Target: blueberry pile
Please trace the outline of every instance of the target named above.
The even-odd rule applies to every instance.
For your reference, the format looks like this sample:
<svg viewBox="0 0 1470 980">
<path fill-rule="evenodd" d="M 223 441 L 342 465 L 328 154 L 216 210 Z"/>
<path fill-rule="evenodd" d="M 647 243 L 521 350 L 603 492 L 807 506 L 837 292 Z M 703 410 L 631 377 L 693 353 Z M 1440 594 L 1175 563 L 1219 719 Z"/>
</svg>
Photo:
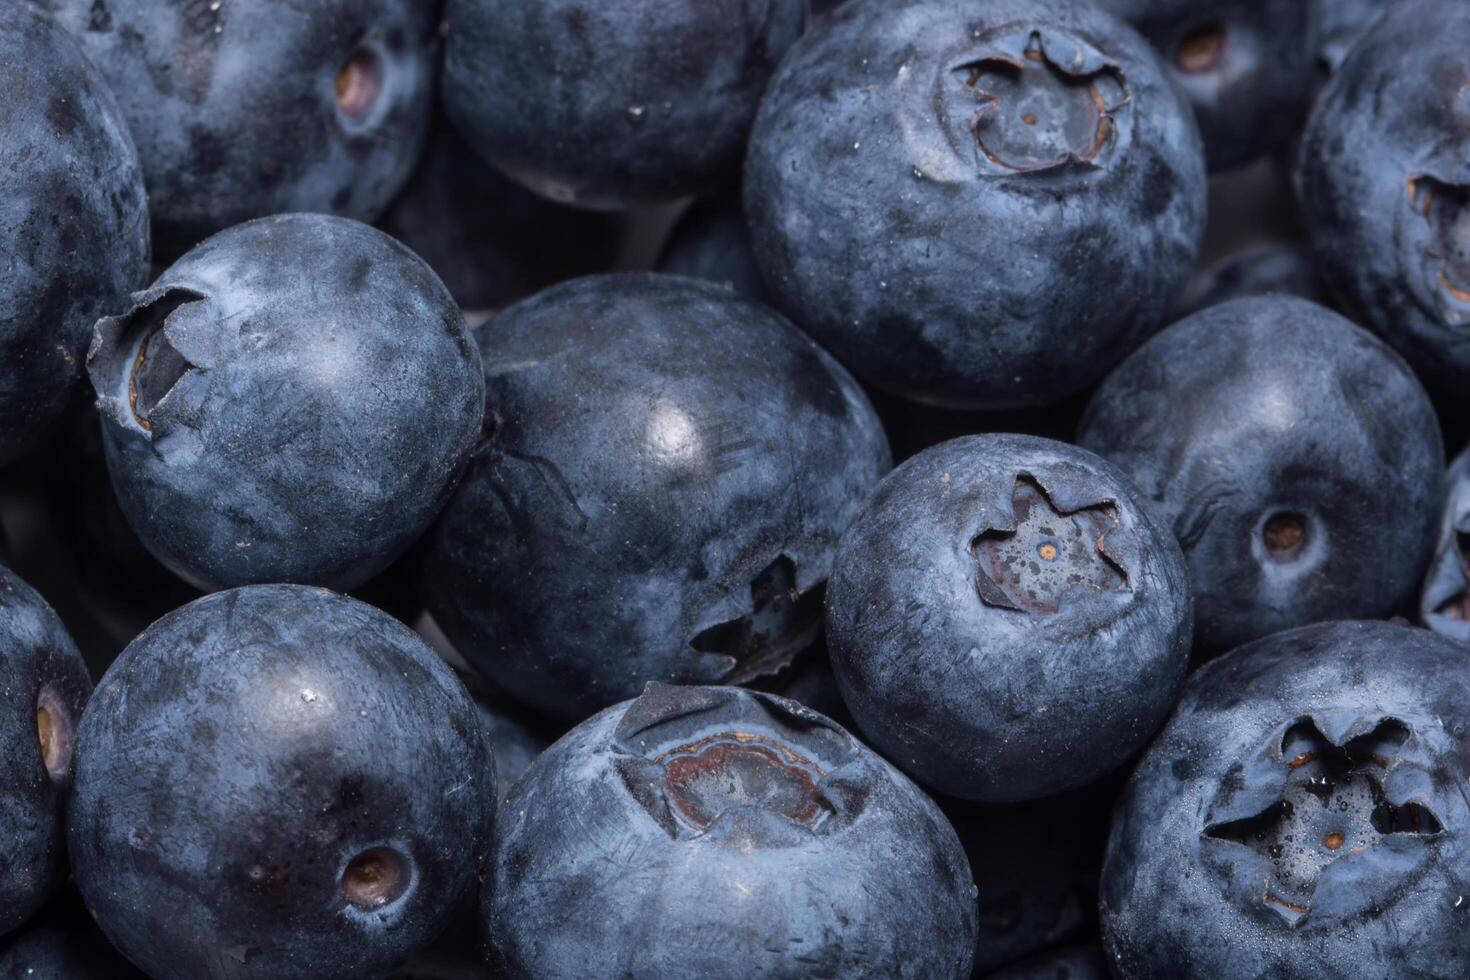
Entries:
<svg viewBox="0 0 1470 980">
<path fill-rule="evenodd" d="M 0 980 L 1457 980 L 1470 977 L 1470 448 L 1470 368 L 1470 1 L 1417 0 L 0 0 L 0 974 Z"/>
</svg>

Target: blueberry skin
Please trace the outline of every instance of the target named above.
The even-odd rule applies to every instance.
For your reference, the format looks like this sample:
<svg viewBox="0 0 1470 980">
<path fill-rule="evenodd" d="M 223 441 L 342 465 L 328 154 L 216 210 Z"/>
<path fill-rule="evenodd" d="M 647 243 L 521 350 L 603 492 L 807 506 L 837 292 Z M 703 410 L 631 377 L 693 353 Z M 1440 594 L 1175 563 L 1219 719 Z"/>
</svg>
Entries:
<svg viewBox="0 0 1470 980">
<path fill-rule="evenodd" d="M 443 104 L 458 129 L 486 160 L 534 192 L 567 205 L 604 210 L 668 201 L 713 187 L 736 172 L 750 125 L 774 66 L 805 28 L 805 0 L 767 0 L 758 4 L 725 0 L 668 0 L 654 5 L 635 0 L 448 0 Z"/>
<path fill-rule="evenodd" d="M 1123 363 L 1095 393 L 1079 426 L 1079 444 L 1113 461 L 1130 476 L 1183 546 L 1195 595 L 1196 644 L 1214 652 L 1293 626 L 1351 616 L 1390 616 L 1409 602 L 1419 583 L 1431 548 L 1444 464 L 1441 434 L 1429 398 L 1406 364 L 1384 344 L 1337 314 L 1303 300 L 1279 296 L 1234 301 L 1194 314 L 1158 335 Z"/>
<path fill-rule="evenodd" d="M 123 511 L 150 552 L 180 577 L 205 590 L 262 582 L 300 582 L 350 590 L 384 568 L 416 541 L 446 500 L 482 426 L 483 390 L 478 353 L 453 299 L 428 266 L 388 236 L 358 222 L 321 215 L 287 215 L 247 223 L 212 238 L 175 264 L 122 315 L 100 321 L 87 362 L 101 410 L 109 471 Z"/>
<path fill-rule="evenodd" d="M 87 912 L 74 890 L 68 889 L 21 929 L 0 939 L 0 976 L 22 980 L 148 980 L 111 947 Z"/>
<path fill-rule="evenodd" d="M 768 294 L 753 253 L 739 198 L 714 197 L 696 202 L 683 216 L 673 230 L 659 265 L 660 271 L 726 285 L 740 295 L 761 302 L 769 302 Z"/>
<path fill-rule="evenodd" d="M 476 705 L 481 725 L 492 748 L 496 764 L 496 803 L 503 803 L 512 786 L 550 743 L 522 719 L 510 707 L 487 702 L 477 698 Z"/>
<path fill-rule="evenodd" d="M 137 638 L 106 673 L 81 724 L 74 794 L 67 816 L 67 834 L 78 886 L 99 925 L 118 949 L 156 980 L 357 978 L 382 977 L 437 934 L 457 903 L 471 891 L 495 809 L 495 763 L 472 700 L 448 667 L 408 628 L 363 602 L 305 586 L 250 586 L 204 597 L 161 619 Z M 389 848 L 404 864 L 407 890 L 372 908 L 348 902 L 349 861 L 371 848 Z"/>
<path fill-rule="evenodd" d="M 1470 449 L 1461 453 L 1451 464 L 1445 480 L 1444 499 L 1437 531 L 1437 542 L 1420 595 L 1419 618 L 1429 629 L 1463 642 L 1470 642 Z"/>
<path fill-rule="evenodd" d="M 1327 76 L 1336 72 L 1352 48 L 1384 12 L 1399 0 L 1315 0 L 1315 14 L 1317 21 L 1317 46 L 1319 67 Z"/>
<path fill-rule="evenodd" d="M 487 386 L 487 426 L 493 430 L 428 540 L 423 588 L 430 611 L 461 654 L 497 687 L 545 712 L 573 721 L 640 692 L 647 681 L 741 683 L 778 670 L 809 644 L 820 625 L 820 597 L 838 537 L 891 463 L 881 425 L 857 383 L 824 352 L 778 315 L 712 284 L 657 274 L 623 274 L 575 280 L 515 305 L 478 331 Z"/>
<path fill-rule="evenodd" d="M 56 613 L 35 591 L 8 569 L 0 568 L 0 705 L 0 936 L 17 928 L 42 905 L 65 878 L 65 846 L 61 819 L 71 785 L 74 736 L 93 686 L 81 656 Z"/>
<path fill-rule="evenodd" d="M 994 408 L 1049 402 L 1088 386 L 1159 325 L 1193 266 L 1204 226 L 1206 183 L 1202 149 L 1191 114 L 1144 41 L 1119 21 L 1075 0 L 979 0 L 975 2 L 854 0 L 839 7 L 797 44 L 771 83 L 753 130 L 744 175 L 744 204 L 757 260 L 777 305 L 864 380 L 891 393 L 947 407 Z M 1053 56 L 1026 57 L 1032 35 L 1048 39 Z M 984 95 L 1002 96 L 986 115 Z"/>
<path fill-rule="evenodd" d="M 1140 505 L 1132 485 L 1112 465 L 1077 447 L 1030 436 L 986 435 L 960 438 L 929 449 L 900 465 L 883 483 L 841 539 L 827 594 L 826 636 L 839 686 L 858 726 L 875 747 L 921 782 L 961 799 L 1006 803 L 1037 798 L 1090 783 L 1118 767 L 1164 723 L 1185 675 L 1192 629 L 1190 596 L 1184 561 L 1173 538 Z"/>
<path fill-rule="evenodd" d="M 1429 632 L 1374 621 L 1311 625 L 1256 641 L 1209 664 L 1192 676 L 1175 715 L 1140 763 L 1115 814 L 1103 875 L 1101 909 L 1104 939 L 1116 975 L 1132 978 L 1458 978 L 1470 974 L 1470 948 L 1464 941 L 1463 884 L 1470 872 L 1470 824 L 1464 800 L 1470 671 L 1464 647 Z"/>
<path fill-rule="evenodd" d="M 493 879 L 482 909 L 493 960 L 512 978 L 632 977 L 721 978 L 968 978 L 976 930 L 975 887 L 962 848 L 944 815 L 917 787 L 836 724 L 791 700 L 729 687 L 678 688 L 651 683 L 643 695 L 584 721 L 539 758 L 513 791 L 497 821 Z"/>
<path fill-rule="evenodd" d="M 1320 96 L 1299 148 L 1296 178 L 1319 266 L 1330 289 L 1342 305 L 1401 352 L 1430 384 L 1459 392 L 1470 369 L 1470 346 L 1463 340 L 1470 321 L 1470 116 L 1463 93 L 1470 85 L 1470 66 L 1460 54 L 1470 42 L 1470 7 L 1461 0 L 1406 0 L 1396 5 L 1361 39 Z"/>
<path fill-rule="evenodd" d="M 113 86 L 139 149 L 151 205 L 156 248 L 169 261 L 211 234 L 250 219 L 285 212 L 322 211 L 365 220 L 377 218 L 410 175 L 423 148 L 431 112 L 439 26 L 436 4 L 415 0 L 251 0 L 245 3 L 213 0 L 37 0 L 76 37 Z M 348 112 L 338 101 L 372 92 L 377 96 Z M 348 67 L 360 55 L 364 73 Z"/>
<path fill-rule="evenodd" d="M 1309 249 L 1295 244 L 1274 243 L 1244 249 L 1229 255 L 1201 270 L 1193 279 L 1175 309 L 1176 319 L 1235 299 L 1283 294 L 1325 304 L 1326 299 Z"/>
<path fill-rule="evenodd" d="M 102 75 L 86 59 L 71 38 L 23 4 L 9 3 L 0 15 L 0 79 L 5 91 L 5 108 L 0 114 L 0 171 L 7 175 L 0 203 L 0 362 L 0 418 L 0 464 L 7 463 L 44 441 L 80 389 L 83 360 L 94 321 L 146 281 L 149 258 L 148 210 L 137 154 L 119 108 Z"/>
<path fill-rule="evenodd" d="M 1097 0 L 1099 6 L 1127 20 L 1154 44 L 1173 79 L 1194 106 L 1211 171 L 1223 171 L 1242 166 L 1287 143 L 1300 132 L 1300 124 L 1313 99 L 1316 83 L 1314 0 Z M 1351 0 L 1329 0 L 1335 4 Z"/>
</svg>

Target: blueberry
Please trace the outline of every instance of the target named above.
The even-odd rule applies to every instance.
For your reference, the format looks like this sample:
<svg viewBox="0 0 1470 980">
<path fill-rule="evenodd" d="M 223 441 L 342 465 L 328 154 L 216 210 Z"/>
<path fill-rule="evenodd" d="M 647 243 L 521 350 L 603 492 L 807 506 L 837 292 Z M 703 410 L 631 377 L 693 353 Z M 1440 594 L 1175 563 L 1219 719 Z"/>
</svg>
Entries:
<svg viewBox="0 0 1470 980">
<path fill-rule="evenodd" d="M 831 358 L 779 316 L 718 286 L 672 276 L 628 274 L 587 278 L 556 287 L 504 311 L 478 332 L 487 384 L 487 439 L 428 542 L 424 590 L 430 610 L 460 653 L 495 685 L 538 709 L 575 721 L 640 691 L 646 681 L 738 683 L 777 671 L 808 645 L 821 626 L 821 595 L 838 537 L 891 462 L 881 426 L 858 385 Z"/>
<path fill-rule="evenodd" d="M 1470 947 L 1464 942 L 1465 882 L 1470 873 L 1470 813 L 1464 804 L 1470 679 L 1463 646 L 1425 631 L 1382 623 L 1316 624 L 1262 639 L 1212 662 L 1191 677 L 1175 715 L 1141 762 L 1116 812 L 1102 879 L 1101 911 L 1105 940 L 1116 975 L 1132 978 L 1309 977 L 1463 977 L 1470 974 Z"/>
<path fill-rule="evenodd" d="M 428 153 L 412 180 L 381 221 L 379 226 L 426 260 L 446 284 L 462 308 L 478 311 L 497 309 L 565 279 L 611 269 L 617 257 L 622 230 L 618 218 L 558 207 L 528 192 L 483 164 L 443 117 L 437 117 Z"/>
<path fill-rule="evenodd" d="M 797 44 L 772 81 L 753 130 L 745 172 L 744 203 L 756 257 L 776 302 L 864 380 L 893 393 L 949 407 L 991 408 L 1050 401 L 1084 388 L 1159 325 L 1194 263 L 1204 225 L 1206 183 L 1201 146 L 1192 116 L 1145 43 L 1125 25 L 1080 0 L 852 1 L 841 6 Z"/>
<path fill-rule="evenodd" d="M 1238 167 L 1286 144 L 1295 135 L 1315 93 L 1314 4 L 1322 0 L 1098 0 L 1100 6 L 1133 23 L 1155 46 L 1177 84 L 1194 105 L 1212 172 Z M 1352 0 L 1327 0 L 1334 5 Z"/>
<path fill-rule="evenodd" d="M 111 83 L 136 140 L 144 167 L 158 249 L 170 260 L 210 234 L 246 220 L 280 212 L 326 211 L 369 221 L 380 214 L 409 175 L 422 149 L 432 103 L 438 20 L 435 4 L 414 0 L 107 0 L 38 0 L 74 34 Z"/>
<path fill-rule="evenodd" d="M 1314 4 L 1317 21 L 1317 45 L 1319 68 L 1329 75 L 1338 69 L 1352 48 L 1376 21 L 1396 0 L 1315 0 Z"/>
<path fill-rule="evenodd" d="M 443 99 L 450 117 L 484 158 L 533 191 L 564 204 L 607 210 L 667 200 L 710 188 L 736 172 L 746 136 L 764 88 L 778 60 L 804 30 L 805 0 L 764 0 L 760 4 L 673 0 L 651 5 L 635 0 L 449 0 Z"/>
<path fill-rule="evenodd" d="M 1113 461 L 1130 475 L 1183 546 L 1195 595 L 1197 644 L 1215 652 L 1290 626 L 1350 616 L 1391 616 L 1413 596 L 1430 551 L 1444 463 L 1440 431 L 1427 395 L 1403 361 L 1375 338 L 1329 310 L 1293 297 L 1236 300 L 1192 315 L 1152 339 L 1118 368 L 1095 393 L 1080 426 L 1079 443 Z"/>
<path fill-rule="evenodd" d="M 74 890 L 68 889 L 21 929 L 0 939 L 0 976 L 17 980 L 148 980 L 112 948 L 88 914 Z"/>
<path fill-rule="evenodd" d="M 477 697 L 476 701 L 480 722 L 492 749 L 496 764 L 496 797 L 498 802 L 503 802 L 511 787 L 549 744 L 533 724 L 512 706 Z"/>
<path fill-rule="evenodd" d="M 1189 587 L 1179 546 L 1140 504 L 1130 483 L 1108 463 L 1077 447 L 1028 436 L 987 435 L 957 439 L 920 453 L 892 472 L 841 539 L 827 595 L 827 638 L 841 691 L 861 730 L 880 751 L 919 780 L 952 796 L 995 802 L 1032 799 L 1086 784 L 1110 772 L 1139 750 L 1167 717 L 1186 670 L 1191 630 Z"/>
<path fill-rule="evenodd" d="M 1470 367 L 1470 346 L 1462 342 L 1470 320 L 1470 142 L 1470 66 L 1462 54 L 1470 42 L 1470 6 L 1460 0 L 1404 0 L 1394 6 L 1358 43 L 1320 97 L 1299 148 L 1297 179 L 1320 269 L 1331 291 L 1362 322 L 1382 334 L 1432 383 L 1458 392 Z"/>
<path fill-rule="evenodd" d="M 494 956 L 509 977 L 553 979 L 596 976 L 734 978 L 969 978 L 976 928 L 975 887 L 962 849 L 943 813 L 909 781 L 840 727 L 793 701 L 733 688 L 679 688 L 650 683 L 644 694 L 584 722 L 545 752 L 513 790 L 497 822 L 493 880 L 482 909 Z"/>
<path fill-rule="evenodd" d="M 687 211 L 673 230 L 659 265 L 660 271 L 700 279 L 725 285 L 742 295 L 763 302 L 768 301 L 767 292 L 751 248 L 750 239 L 738 198 L 713 197 L 696 203 Z"/>
<path fill-rule="evenodd" d="M 65 854 L 62 821 L 63 810 L 72 779 L 75 732 L 92 687 L 85 664 L 62 623 L 47 603 L 14 573 L 0 567 L 0 731 L 0 936 L 16 928 L 38 909 L 65 878 Z"/>
<path fill-rule="evenodd" d="M 1430 629 L 1465 642 L 1470 642 L 1470 449 L 1458 455 L 1449 469 L 1445 485 L 1445 497 L 1440 516 L 1437 545 L 1420 596 L 1419 616 Z"/>
<path fill-rule="evenodd" d="M 1294 244 L 1274 243 L 1248 247 L 1227 255 L 1203 269 L 1194 277 L 1175 309 L 1178 318 L 1235 299 L 1273 295 L 1290 295 L 1320 303 L 1326 301 L 1310 250 Z"/>
<path fill-rule="evenodd" d="M 5 193 L 0 199 L 0 347 L 0 465 L 43 443 L 77 393 L 92 323 L 146 280 L 149 257 L 147 202 L 136 152 L 119 108 L 101 74 L 89 64 L 71 38 L 22 4 L 11 2 L 0 13 L 0 76 L 6 105 L 0 121 L 0 173 L 5 174 Z"/>
<path fill-rule="evenodd" d="M 189 253 L 135 299 L 131 311 L 99 322 L 88 365 L 102 411 L 108 464 L 121 506 L 144 544 L 172 571 L 203 589 L 285 580 L 351 589 L 385 567 L 417 538 L 442 506 L 481 429 L 483 394 L 477 351 L 453 300 L 427 265 L 392 239 L 362 224 L 322 215 L 289 215 L 250 222 L 214 237 Z"/>
<path fill-rule="evenodd" d="M 1108 980 L 1110 974 L 1101 949 L 1095 946 L 1078 946 L 1046 953 L 1025 962 L 986 976 L 986 980 Z"/>
<path fill-rule="evenodd" d="M 66 820 L 77 885 L 105 934 L 126 956 L 157 980 L 380 978 L 436 934 L 457 902 L 470 893 L 495 806 L 494 762 L 472 700 L 452 672 L 407 628 L 364 603 L 305 586 L 253 586 L 204 597 L 156 622 L 128 647 L 100 683 L 79 730 L 74 796 Z"/>
</svg>

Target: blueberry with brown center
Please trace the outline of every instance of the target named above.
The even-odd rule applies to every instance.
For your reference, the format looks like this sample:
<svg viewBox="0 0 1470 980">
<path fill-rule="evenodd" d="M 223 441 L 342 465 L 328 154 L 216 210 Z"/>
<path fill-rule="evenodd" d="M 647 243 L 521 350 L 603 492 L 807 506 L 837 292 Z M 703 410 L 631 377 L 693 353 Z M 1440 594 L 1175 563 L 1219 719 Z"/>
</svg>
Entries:
<svg viewBox="0 0 1470 980">
<path fill-rule="evenodd" d="M 1391 616 L 1410 604 L 1429 557 L 1444 465 L 1438 421 L 1426 393 L 1408 366 L 1386 345 L 1337 314 L 1304 300 L 1275 296 L 1233 301 L 1201 311 L 1166 329 L 1125 360 L 1096 391 L 1079 426 L 1078 443 L 1114 462 L 1131 477 L 1184 548 L 1194 592 L 1198 644 L 1203 652 L 1216 653 L 1268 633 L 1311 622 L 1358 615 Z"/>
<path fill-rule="evenodd" d="M 1174 717 L 1139 764 L 1115 814 L 1102 880 L 1101 915 L 1111 964 L 1117 975 L 1140 979 L 1236 977 L 1462 977 L 1470 970 L 1470 951 L 1463 941 L 1466 878 L 1470 873 L 1470 814 L 1465 804 L 1466 735 L 1470 730 L 1470 675 L 1462 646 L 1428 631 L 1378 622 L 1343 622 L 1303 627 L 1252 643 L 1211 662 L 1191 677 Z"/>
<path fill-rule="evenodd" d="M 66 818 L 77 886 L 110 942 L 156 980 L 360 980 L 384 976 L 440 933 L 457 905 L 471 896 L 496 804 L 493 754 L 471 697 L 444 663 L 408 628 L 364 603 L 313 587 L 272 585 L 217 592 L 169 614 L 140 635 L 110 668 L 79 727 L 75 794 Z"/>
<path fill-rule="evenodd" d="M 1078 0 L 979 0 L 971 3 L 851 0 L 818 22 L 781 65 L 761 106 L 747 153 L 743 197 L 755 258 L 774 302 L 869 384 L 909 399 L 952 408 L 998 408 L 1052 402 L 1083 389 L 1159 326 L 1194 263 L 1203 229 L 1206 184 L 1203 151 L 1192 115 L 1145 42 L 1119 20 Z"/>
<path fill-rule="evenodd" d="M 0 936 L 18 926 L 36 911 L 65 878 L 66 858 L 62 824 L 63 810 L 71 788 L 76 730 L 92 687 L 84 662 L 59 618 L 39 595 L 10 571 L 0 568 L 0 739 Z"/>
<path fill-rule="evenodd" d="M 512 791 L 497 823 L 493 876 L 482 909 L 493 960 L 513 979 L 566 980 L 593 975 L 703 978 L 916 977 L 956 980 L 969 977 L 976 933 L 975 887 L 961 845 L 940 810 L 919 789 L 836 724 L 790 700 L 729 687 L 678 687 L 650 684 L 642 696 L 609 709 L 576 727 L 540 757 Z"/>
<path fill-rule="evenodd" d="M 858 726 L 881 752 L 922 781 L 954 797 L 995 802 L 1028 800 L 1084 785 L 1110 772 L 1139 750 L 1167 716 L 1185 672 L 1192 628 L 1189 586 L 1178 545 L 1141 505 L 1129 483 L 1110 464 L 1076 447 L 1033 437 L 996 435 L 961 438 L 924 451 L 892 472 L 841 540 L 828 593 L 827 637 L 839 683 Z"/>
</svg>

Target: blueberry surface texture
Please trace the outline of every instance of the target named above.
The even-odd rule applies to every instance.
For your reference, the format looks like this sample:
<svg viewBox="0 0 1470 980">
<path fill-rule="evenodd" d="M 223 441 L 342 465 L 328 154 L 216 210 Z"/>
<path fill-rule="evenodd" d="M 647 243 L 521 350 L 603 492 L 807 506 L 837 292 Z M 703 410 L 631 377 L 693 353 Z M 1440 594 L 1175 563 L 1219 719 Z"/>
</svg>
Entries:
<svg viewBox="0 0 1470 980">
<path fill-rule="evenodd" d="M 822 593 L 838 538 L 891 463 L 878 419 L 858 385 L 836 362 L 780 316 L 721 287 L 674 276 L 626 274 L 579 279 L 516 304 L 478 332 L 487 386 L 487 438 L 430 538 L 424 565 L 424 593 L 430 610 L 460 653 L 495 685 L 536 708 L 573 721 L 639 693 L 649 679 L 681 683 L 742 683 L 779 670 L 806 648 L 820 630 Z"/>
<path fill-rule="evenodd" d="M 179 576 L 205 590 L 264 582 L 300 582 L 349 590 L 387 566 L 419 536 L 442 507 L 480 432 L 484 388 L 475 345 L 451 296 L 427 265 L 388 236 L 354 221 L 322 215 L 291 215 L 260 219 L 222 233 L 193 250 L 135 298 L 131 310 L 99 322 L 87 366 L 100 403 L 109 472 L 123 511 L 148 550 Z"/>
<path fill-rule="evenodd" d="M 1176 713 L 1139 765 L 1115 814 L 1102 881 L 1101 916 L 1113 974 L 1139 979 L 1244 977 L 1460 978 L 1470 974 L 1470 948 L 1464 941 L 1464 883 L 1470 872 L 1470 814 L 1465 805 L 1470 664 L 1463 646 L 1429 632 L 1385 623 L 1349 622 L 1308 626 L 1259 640 L 1212 662 L 1191 677 Z"/>
<path fill-rule="evenodd" d="M 923 783 L 959 798 L 1001 803 L 1032 799 L 1084 785 L 1112 771 L 1141 748 L 1167 717 L 1185 675 L 1192 631 L 1190 594 L 1183 558 L 1167 527 L 1156 523 L 1119 470 L 1083 449 L 1030 436 L 988 435 L 955 439 L 916 455 L 892 472 L 842 538 L 827 593 L 827 639 L 839 685 L 858 726 L 876 748 Z"/>
<path fill-rule="evenodd" d="M 1420 620 L 1432 630 L 1465 642 L 1470 642 L 1470 450 L 1458 455 L 1449 469 L 1445 483 L 1445 495 L 1438 528 L 1437 543 L 1421 593 L 1419 611 Z"/>
<path fill-rule="evenodd" d="M 421 153 L 431 112 L 438 41 L 436 4 L 409 0 L 35 0 L 76 36 L 117 94 L 142 160 L 158 252 L 170 261 L 212 233 L 253 218 L 282 212 L 324 211 L 365 220 L 376 219 L 409 176 Z"/>
<path fill-rule="evenodd" d="M 1470 326 L 1470 115 L 1465 94 L 1470 88 L 1470 64 L 1460 54 L 1470 42 L 1470 5 L 1460 0 L 1405 0 L 1393 6 L 1357 44 L 1335 74 L 1316 105 L 1299 150 L 1296 179 L 1322 275 L 1341 304 L 1395 346 L 1431 384 L 1459 393 L 1470 370 L 1470 345 L 1464 341 Z"/>
<path fill-rule="evenodd" d="M 1338 69 L 1356 43 L 1397 0 L 1315 0 L 1317 27 L 1319 73 L 1329 76 Z"/>
<path fill-rule="evenodd" d="M 22 3 L 11 2 L 0 13 L 0 84 L 6 93 L 0 115 L 0 165 L 5 191 L 0 200 L 0 378 L 0 465 L 43 443 L 81 389 L 82 366 L 94 323 L 147 281 L 149 254 L 148 206 L 137 155 L 121 112 L 105 80 L 68 35 Z"/>
<path fill-rule="evenodd" d="M 704 280 L 727 286 L 743 296 L 768 303 L 768 294 L 752 249 L 749 234 L 737 195 L 732 197 L 715 197 L 697 202 L 683 215 L 673 231 L 659 264 L 659 271 Z"/>
<path fill-rule="evenodd" d="M 1326 300 L 1310 249 L 1304 246 L 1286 243 L 1274 243 L 1249 247 L 1225 256 L 1201 270 L 1192 279 L 1176 308 L 1177 319 L 1235 299 L 1275 295 L 1288 295 L 1324 304 Z"/>
<path fill-rule="evenodd" d="M 1206 184 L 1202 149 L 1193 117 L 1145 42 L 1130 28 L 1087 3 L 1064 0 L 979 0 L 975 2 L 854 0 L 839 7 L 796 45 L 773 79 L 752 133 L 744 178 L 744 205 L 758 262 L 777 305 L 864 380 L 891 393 L 950 407 L 995 408 L 1051 401 L 1085 388 L 1159 326 L 1194 264 L 1203 229 Z"/>
<path fill-rule="evenodd" d="M 382 977 L 438 933 L 457 903 L 471 893 L 495 808 L 495 764 L 473 702 L 456 677 L 416 635 L 390 617 L 356 600 L 305 586 L 252 586 L 207 596 L 161 619 L 137 638 L 106 673 L 82 721 L 67 832 L 77 883 L 92 914 L 115 947 L 156 980 L 322 980 Z"/>
<path fill-rule="evenodd" d="M 597 209 L 615 209 L 663 201 L 710 189 L 737 174 L 742 150 L 763 91 L 778 61 L 805 28 L 805 0 L 765 0 L 755 3 L 702 0 L 664 0 L 653 5 L 636 0 L 449 0 L 443 87 L 444 107 L 465 137 L 485 159 L 528 188 L 559 203 Z"/>
<path fill-rule="evenodd" d="M 666 980 L 821 977 L 962 980 L 969 977 L 976 929 L 975 888 L 963 850 L 941 811 L 916 786 L 838 725 L 792 701 L 732 687 L 684 688 L 650 684 L 644 694 L 580 724 L 538 759 L 510 795 L 497 822 L 493 878 L 483 909 L 493 959 L 510 978 L 657 977 Z"/>
<path fill-rule="evenodd" d="M 1194 106 L 1212 172 L 1238 167 L 1288 143 L 1300 130 L 1300 123 L 1309 108 L 1316 83 L 1314 0 L 1098 0 L 1098 5 L 1129 21 L 1154 44 L 1172 77 Z M 1332 4 L 1350 5 L 1355 0 L 1330 0 Z"/>
<path fill-rule="evenodd" d="M 1407 608 L 1419 586 L 1432 546 L 1444 466 L 1440 429 L 1428 397 L 1408 366 L 1382 342 L 1326 308 L 1291 297 L 1265 297 L 1225 303 L 1184 319 L 1152 339 L 1113 372 L 1095 394 L 1079 426 L 1079 443 L 1116 463 L 1137 484 L 1162 523 L 1178 537 L 1188 563 L 1195 601 L 1196 642 L 1203 651 L 1217 652 L 1284 628 L 1353 616 L 1390 616 Z"/>
<path fill-rule="evenodd" d="M 72 782 L 75 738 L 92 686 L 85 664 L 62 623 L 50 606 L 12 571 L 0 568 L 0 729 L 0 937 L 19 926 L 45 902 L 65 878 L 66 860 L 63 813 Z"/>
</svg>

